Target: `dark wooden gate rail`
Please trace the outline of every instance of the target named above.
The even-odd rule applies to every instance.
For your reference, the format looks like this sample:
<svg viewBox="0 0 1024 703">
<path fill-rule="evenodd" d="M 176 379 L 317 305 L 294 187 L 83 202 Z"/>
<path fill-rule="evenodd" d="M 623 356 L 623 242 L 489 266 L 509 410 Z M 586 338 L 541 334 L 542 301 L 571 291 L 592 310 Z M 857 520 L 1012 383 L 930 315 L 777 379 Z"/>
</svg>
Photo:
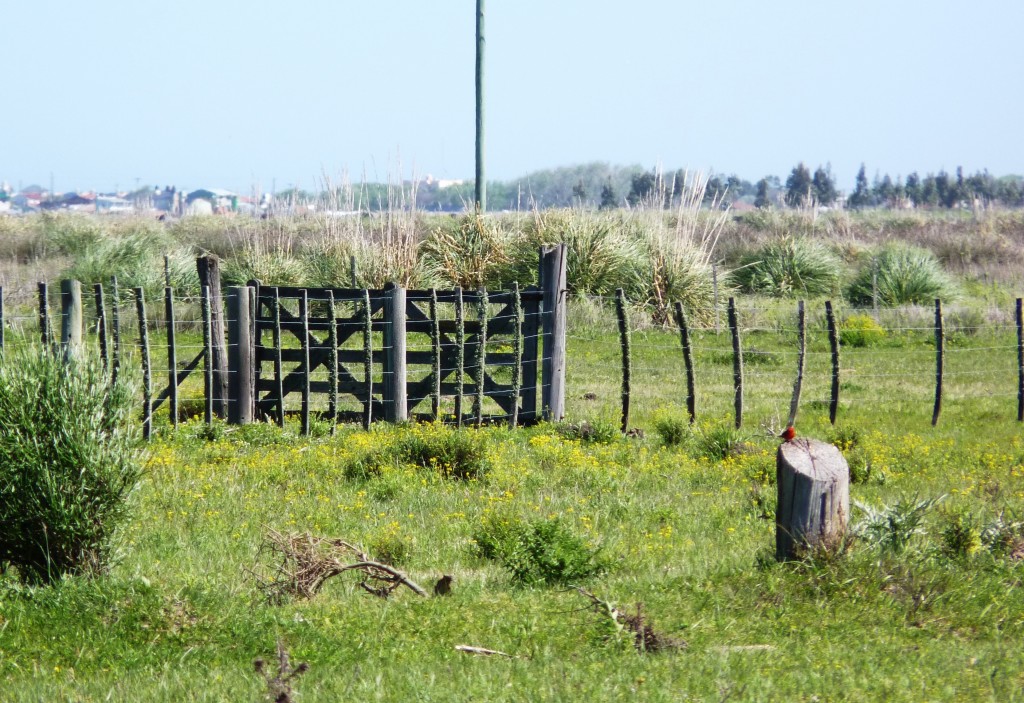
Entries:
<svg viewBox="0 0 1024 703">
<path fill-rule="evenodd" d="M 257 417 L 283 421 L 283 402 L 290 393 L 301 392 L 311 374 L 322 369 L 332 379 L 330 333 L 331 322 L 335 327 L 337 394 L 353 396 L 363 407 L 360 411 L 332 412 L 339 420 L 358 421 L 369 411 L 371 418 L 401 417 L 433 419 L 432 412 L 414 412 L 420 406 L 430 407 L 434 390 L 439 386 L 441 397 L 455 397 L 461 392 L 456 381 L 459 352 L 455 319 L 439 319 L 440 382 L 435 378 L 432 333 L 434 324 L 429 313 L 431 290 L 405 290 L 403 313 L 387 320 L 385 300 L 394 288 L 373 290 L 334 288 L 271 287 L 251 281 L 256 293 L 254 328 L 255 400 Z M 517 330 L 511 292 L 487 293 L 489 304 L 499 309 L 487 321 L 484 370 L 477 363 L 480 341 L 480 321 L 466 315 L 461 357 L 466 361 L 462 396 L 475 395 L 482 381 L 484 396 L 491 399 L 503 413 L 486 415 L 484 420 L 508 419 L 518 402 L 518 421 L 524 424 L 538 421 L 539 332 L 544 294 L 537 288 L 527 288 L 520 293 L 523 316 L 520 332 L 523 338 L 522 375 L 518 399 L 513 399 L 514 386 L 494 380 L 493 369 L 515 364 L 515 354 L 487 349 L 494 343 L 512 339 Z M 373 367 L 392 374 L 394 354 L 402 352 L 408 374 L 417 377 L 404 383 L 404 398 L 388 398 L 388 382 L 367 385 L 364 372 L 365 351 L 361 348 L 342 348 L 355 335 L 361 339 L 367 324 L 361 306 L 366 295 L 370 298 L 371 330 L 385 338 L 389 325 L 404 323 L 405 337 L 426 340 L 402 351 L 377 345 L 372 352 Z M 312 394 L 330 395 L 332 380 L 308 381 Z M 437 306 L 455 306 L 457 291 L 436 291 Z M 472 311 L 481 302 L 480 292 L 462 292 L 463 305 Z M 290 310 L 305 295 L 310 305 L 306 322 Z M 285 348 L 275 330 L 278 323 L 280 336 L 291 335 L 301 348 Z M 337 309 L 353 311 L 348 315 L 329 314 L 326 303 L 332 299 Z M 388 403 L 400 403 L 405 412 L 389 412 Z M 464 412 L 462 420 L 468 421 L 472 416 Z"/>
</svg>

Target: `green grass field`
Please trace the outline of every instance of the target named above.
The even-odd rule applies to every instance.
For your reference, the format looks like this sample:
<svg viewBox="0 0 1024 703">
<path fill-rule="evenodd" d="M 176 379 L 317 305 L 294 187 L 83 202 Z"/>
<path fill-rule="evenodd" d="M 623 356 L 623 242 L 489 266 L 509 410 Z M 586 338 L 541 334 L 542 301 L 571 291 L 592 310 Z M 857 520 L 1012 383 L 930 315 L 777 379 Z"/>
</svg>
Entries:
<svg viewBox="0 0 1024 703">
<path fill-rule="evenodd" d="M 594 442 L 561 425 L 461 431 L 482 442 L 483 473 L 461 481 L 403 459 L 399 449 L 414 440 L 435 446 L 460 434 L 438 426 L 351 428 L 303 439 L 295 426 L 204 427 L 194 421 L 172 433 L 161 413 L 143 481 L 134 495 L 134 517 L 122 533 L 120 559 L 109 575 L 30 589 L 9 573 L 0 579 L 0 699 L 16 701 L 258 701 L 268 692 L 252 660 L 274 661 L 278 641 L 310 670 L 292 681 L 296 700 L 807 700 L 1019 700 L 1024 698 L 1024 568 L 1013 554 L 1024 534 L 1014 520 L 1024 518 L 1024 445 L 1016 418 L 1016 337 L 1007 316 L 949 331 L 944 408 L 938 427 L 931 427 L 935 353 L 928 309 L 882 320 L 889 332 L 872 346 L 843 349 L 844 381 L 837 427 L 828 425 L 828 347 L 819 304 L 809 306 L 809 351 L 799 432 L 835 442 L 847 453 L 853 473 L 852 499 L 875 508 L 942 496 L 900 552 L 887 539 L 900 525 L 854 539 L 848 551 L 790 564 L 774 561 L 774 446 L 770 431 L 785 423 L 795 368 L 795 310 L 754 300 L 741 307 L 747 364 L 745 426 L 733 429 L 731 348 L 728 333 L 696 333 L 698 423 L 686 428 L 682 360 L 674 331 L 634 329 L 633 425 L 646 430 L 643 438 L 619 436 L 620 353 L 611 308 L 577 303 L 570 323 L 567 415 L 592 424 Z M 659 633 L 686 642 L 686 648 L 642 653 L 579 593 L 565 585 L 521 585 L 500 563 L 482 557 L 473 539 L 489 526 L 555 521 L 597 554 L 603 572 L 574 583 L 629 612 L 642 609 Z M 428 591 L 443 573 L 454 576 L 450 596 L 422 598 L 403 588 L 384 601 L 361 590 L 356 574 L 334 576 L 313 599 L 267 604 L 253 575 L 273 565 L 259 549 L 267 529 L 343 538 L 391 560 Z M 515 656 L 478 657 L 454 650 L 456 645 L 478 645 Z M 666 446 L 657 428 L 677 428 L 679 444 Z"/>
</svg>

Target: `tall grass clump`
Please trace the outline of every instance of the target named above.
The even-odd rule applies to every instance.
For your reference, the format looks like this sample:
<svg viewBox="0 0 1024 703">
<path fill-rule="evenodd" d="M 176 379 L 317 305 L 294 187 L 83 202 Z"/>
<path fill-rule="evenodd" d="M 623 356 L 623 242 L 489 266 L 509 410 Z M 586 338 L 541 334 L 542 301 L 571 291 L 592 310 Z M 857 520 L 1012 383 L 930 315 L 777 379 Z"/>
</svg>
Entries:
<svg viewBox="0 0 1024 703">
<path fill-rule="evenodd" d="M 566 244 L 566 274 L 568 289 L 576 293 L 602 296 L 613 295 L 617 288 L 623 288 L 631 298 L 641 297 L 643 292 L 643 273 L 646 268 L 646 253 L 642 241 L 632 235 L 614 215 L 576 210 L 537 211 L 527 225 L 527 238 L 539 244 Z"/>
<path fill-rule="evenodd" d="M 834 293 L 838 289 L 842 268 L 840 260 L 822 242 L 804 237 L 785 236 L 768 242 L 743 257 L 732 278 L 744 292 L 765 294 L 777 297 L 800 296 L 812 297 Z"/>
<path fill-rule="evenodd" d="M 950 298 L 956 293 L 952 280 L 943 269 L 938 259 L 929 250 L 894 242 L 884 246 L 867 262 L 861 267 L 848 291 L 848 299 L 856 305 L 870 306 L 873 301 L 873 278 L 877 272 L 877 291 L 879 304 L 887 306 L 896 306 L 906 304 L 926 304 L 937 298 Z"/>
<path fill-rule="evenodd" d="M 482 287 L 497 288 L 510 283 L 519 277 L 517 265 L 528 252 L 522 251 L 521 241 L 507 224 L 500 219 L 474 212 L 457 218 L 444 221 L 432 229 L 419 248 L 425 269 L 439 282 L 476 291 Z"/>
<path fill-rule="evenodd" d="M 661 211 L 645 210 L 634 211 L 632 224 L 642 229 L 648 250 L 648 264 L 645 281 L 648 301 L 654 305 L 653 319 L 656 324 L 670 323 L 672 304 L 677 301 L 682 303 L 690 320 L 700 324 L 709 322 L 714 317 L 714 294 L 712 278 L 712 257 L 721 234 L 728 220 L 728 212 L 716 198 L 705 211 L 703 205 L 707 182 L 707 175 L 697 172 L 684 178 L 673 223 L 669 222 Z"/>
<path fill-rule="evenodd" d="M 140 477 L 141 461 L 136 424 L 131 417 L 132 391 L 122 380 L 112 386 L 102 365 L 94 357 L 84 356 L 67 363 L 46 349 L 32 348 L 5 354 L 0 365 L 0 507 L 0 564 L 13 565 L 24 582 L 49 583 L 65 575 L 102 572 L 109 563 L 116 531 L 128 515 L 128 498 Z"/>
<path fill-rule="evenodd" d="M 112 276 L 117 276 L 120 289 L 127 291 L 135 287 L 142 287 L 150 300 L 160 299 L 165 284 L 164 267 L 164 255 L 170 256 L 171 285 L 182 291 L 194 292 L 199 288 L 193 251 L 174 242 L 163 229 L 130 229 L 122 233 L 106 232 L 94 240 L 86 242 L 74 254 L 73 263 L 63 272 L 65 277 L 78 280 L 87 286 L 97 283 L 107 284 Z"/>
</svg>

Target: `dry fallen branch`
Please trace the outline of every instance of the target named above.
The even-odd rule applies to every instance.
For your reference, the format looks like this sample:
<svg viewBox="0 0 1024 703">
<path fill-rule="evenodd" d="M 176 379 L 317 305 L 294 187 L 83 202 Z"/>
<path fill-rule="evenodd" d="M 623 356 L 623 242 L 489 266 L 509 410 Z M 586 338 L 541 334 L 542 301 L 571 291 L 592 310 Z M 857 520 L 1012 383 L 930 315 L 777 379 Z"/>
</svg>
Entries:
<svg viewBox="0 0 1024 703">
<path fill-rule="evenodd" d="M 455 650 L 462 652 L 480 656 L 500 656 L 510 658 L 518 658 L 513 655 L 500 651 L 468 645 L 456 645 Z"/>
<path fill-rule="evenodd" d="M 653 652 L 669 649 L 681 649 L 687 647 L 686 642 L 680 639 L 668 636 L 655 630 L 642 611 L 642 603 L 636 603 L 636 614 L 626 614 L 616 608 L 612 603 L 603 600 L 581 587 L 574 587 L 578 592 L 590 600 L 596 611 L 606 616 L 611 620 L 618 631 L 627 630 L 633 634 L 634 645 L 639 652 Z"/>
<path fill-rule="evenodd" d="M 317 594 L 327 579 L 349 571 L 361 571 L 366 577 L 360 585 L 365 590 L 379 597 L 387 597 L 400 586 L 405 586 L 420 596 L 427 596 L 427 592 L 403 573 L 391 566 L 371 559 L 358 547 L 340 539 L 316 537 L 308 533 L 282 533 L 268 528 L 256 562 L 274 562 L 266 574 L 250 571 L 269 602 L 280 603 L 291 597 L 308 599 Z"/>
</svg>

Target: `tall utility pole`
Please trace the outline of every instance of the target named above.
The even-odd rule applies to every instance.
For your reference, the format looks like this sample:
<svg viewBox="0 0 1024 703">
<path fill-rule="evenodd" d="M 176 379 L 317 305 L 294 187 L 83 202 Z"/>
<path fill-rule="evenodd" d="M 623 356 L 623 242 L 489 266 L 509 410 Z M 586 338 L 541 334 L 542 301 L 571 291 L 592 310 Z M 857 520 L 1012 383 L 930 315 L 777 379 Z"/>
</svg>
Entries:
<svg viewBox="0 0 1024 703">
<path fill-rule="evenodd" d="M 478 211 L 482 213 L 486 211 L 486 188 L 484 162 L 484 129 L 483 82 L 484 50 L 485 45 L 484 32 L 484 0 L 477 0 L 476 7 L 476 68 L 475 72 L 476 94 L 476 141 L 475 202 Z"/>
</svg>

